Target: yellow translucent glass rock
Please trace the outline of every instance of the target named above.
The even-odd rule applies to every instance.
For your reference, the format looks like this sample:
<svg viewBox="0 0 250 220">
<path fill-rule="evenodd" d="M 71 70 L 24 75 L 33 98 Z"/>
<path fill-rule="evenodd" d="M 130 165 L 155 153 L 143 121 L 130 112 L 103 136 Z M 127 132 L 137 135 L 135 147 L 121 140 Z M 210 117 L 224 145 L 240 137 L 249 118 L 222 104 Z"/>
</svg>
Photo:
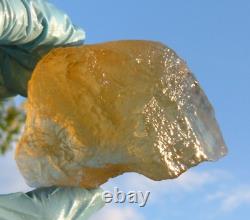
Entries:
<svg viewBox="0 0 250 220">
<path fill-rule="evenodd" d="M 198 164 L 203 161 L 216 160 L 226 154 L 226 148 L 215 118 L 213 109 L 206 96 L 184 62 L 172 50 L 157 42 L 141 41 L 119 41 L 114 42 L 76 47 L 55 49 L 42 59 L 37 66 L 29 83 L 26 127 L 17 147 L 16 154 L 17 163 L 28 184 L 35 187 L 56 185 L 61 186 L 80 186 L 90 188 L 96 187 L 104 183 L 110 178 L 126 172 L 137 172 L 155 180 L 174 178 L 178 176 L 189 168 Z"/>
</svg>

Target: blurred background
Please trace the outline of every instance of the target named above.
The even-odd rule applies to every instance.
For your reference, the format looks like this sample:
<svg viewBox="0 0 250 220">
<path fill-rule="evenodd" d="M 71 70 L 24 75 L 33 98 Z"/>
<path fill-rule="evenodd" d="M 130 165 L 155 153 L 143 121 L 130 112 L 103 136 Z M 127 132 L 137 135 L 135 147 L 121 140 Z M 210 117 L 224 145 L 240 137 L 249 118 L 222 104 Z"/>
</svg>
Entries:
<svg viewBox="0 0 250 220">
<path fill-rule="evenodd" d="M 151 192 L 147 205 L 143 209 L 135 204 L 109 204 L 90 220 L 100 220 L 104 219 L 115 220 L 160 220 L 165 219 L 178 220 L 182 219 L 189 220 L 236 220 L 249 220 L 250 198 L 250 140 L 250 38 L 250 0 L 213 0 L 207 1 L 191 0 L 187 1 L 151 0 L 128 0 L 124 1 L 110 0 L 101 1 L 93 0 L 89 1 L 77 0 L 72 1 L 60 0 L 51 0 L 55 5 L 68 13 L 75 24 L 85 29 L 87 36 L 86 43 L 90 44 L 99 42 L 123 39 L 140 39 L 160 41 L 172 48 L 185 60 L 200 82 L 215 109 L 216 115 L 229 150 L 229 155 L 215 163 L 204 163 L 190 170 L 175 180 L 155 182 L 136 174 L 127 174 L 114 179 L 102 187 L 112 192 L 115 186 L 125 192 L 138 190 Z M 3 194 L 12 192 L 29 190 L 18 171 L 13 158 L 14 142 L 21 124 L 24 120 L 24 114 L 20 112 L 19 105 L 23 100 L 20 96 L 13 101 L 0 105 L 0 150 L 3 155 L 0 158 L 0 193 Z"/>
</svg>

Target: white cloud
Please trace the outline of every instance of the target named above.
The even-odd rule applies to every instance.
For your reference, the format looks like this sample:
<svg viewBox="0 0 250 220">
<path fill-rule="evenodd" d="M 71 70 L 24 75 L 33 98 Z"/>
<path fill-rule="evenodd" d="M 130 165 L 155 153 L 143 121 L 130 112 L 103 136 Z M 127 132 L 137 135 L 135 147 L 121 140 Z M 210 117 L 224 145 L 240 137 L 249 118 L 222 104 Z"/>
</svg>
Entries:
<svg viewBox="0 0 250 220">
<path fill-rule="evenodd" d="M 200 172 L 189 170 L 191 171 L 188 171 L 175 180 L 173 184 L 176 184 L 178 188 L 184 191 L 193 191 L 203 187 L 207 185 L 215 182 L 218 181 L 219 173 L 224 173 L 224 172 L 216 170 L 210 171 L 204 171 Z"/>
<path fill-rule="evenodd" d="M 106 219 L 111 220 L 144 220 L 144 217 L 134 209 L 132 208 L 125 207 L 123 208 L 107 207 L 105 208 L 97 213 L 98 214 L 93 215 L 91 219 L 89 220 L 102 220 Z"/>
<path fill-rule="evenodd" d="M 177 179 L 162 181 L 153 181 L 141 175 L 136 174 L 132 173 L 121 176 L 110 181 L 104 185 L 104 189 L 111 191 L 114 187 L 118 187 L 121 190 L 126 192 L 131 191 L 149 191 L 151 192 L 149 200 L 151 202 L 159 202 L 159 199 L 171 194 L 172 195 L 182 194 L 194 192 L 204 188 L 210 184 L 216 183 L 223 179 L 227 178 L 228 174 L 226 172 L 218 170 L 206 171 L 201 171 L 189 170 L 178 178 Z"/>
<path fill-rule="evenodd" d="M 249 205 L 250 208 L 250 185 L 245 185 L 243 186 L 239 186 L 235 189 L 231 190 L 229 190 L 226 192 L 217 192 L 214 194 L 208 196 L 208 200 L 211 201 L 219 201 L 221 205 L 220 206 L 221 211 L 226 212 L 231 212 L 243 205 Z"/>
</svg>

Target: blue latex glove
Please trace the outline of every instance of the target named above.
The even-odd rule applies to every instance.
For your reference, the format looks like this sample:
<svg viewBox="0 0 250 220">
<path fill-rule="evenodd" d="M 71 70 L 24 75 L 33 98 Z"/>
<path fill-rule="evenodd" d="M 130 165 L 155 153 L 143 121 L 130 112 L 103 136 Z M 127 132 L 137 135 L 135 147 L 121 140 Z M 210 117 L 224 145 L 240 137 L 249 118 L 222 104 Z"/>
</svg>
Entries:
<svg viewBox="0 0 250 220">
<path fill-rule="evenodd" d="M 27 83 L 35 66 L 42 56 L 48 52 L 52 48 L 60 46 L 69 46 L 82 44 L 85 38 L 85 34 L 83 30 L 73 25 L 69 17 L 63 12 L 59 10 L 46 0 L 1 0 L 0 7 L 0 98 L 3 98 L 14 95 L 19 94 L 26 96 L 27 92 Z"/>
<path fill-rule="evenodd" d="M 39 189 L 26 193 L 15 193 L 7 195 L 0 195 L 0 220 L 83 220 L 88 219 L 89 216 L 104 206 L 104 202 L 102 200 L 102 189 L 88 190 L 77 188 L 62 188 L 52 187 L 50 188 L 43 188 Z"/>
</svg>

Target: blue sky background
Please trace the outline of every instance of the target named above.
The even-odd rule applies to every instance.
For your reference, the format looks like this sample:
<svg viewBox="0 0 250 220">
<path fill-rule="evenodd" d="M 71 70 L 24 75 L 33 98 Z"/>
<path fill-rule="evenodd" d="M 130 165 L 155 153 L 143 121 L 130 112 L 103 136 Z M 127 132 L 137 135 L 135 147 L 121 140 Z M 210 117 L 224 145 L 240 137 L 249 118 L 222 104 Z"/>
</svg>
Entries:
<svg viewBox="0 0 250 220">
<path fill-rule="evenodd" d="M 249 139 L 250 133 L 250 22 L 250 0 L 211 0 L 207 1 L 193 0 L 186 1 L 152 0 L 128 0 L 124 1 L 112 0 L 93 0 L 89 1 L 79 0 L 70 1 L 62 0 L 52 0 L 54 4 L 68 13 L 76 24 L 84 28 L 87 34 L 86 43 L 94 43 L 122 39 L 143 39 L 161 41 L 173 49 L 185 60 L 198 79 L 213 105 L 226 142 L 229 149 L 229 155 L 216 163 L 205 163 L 191 170 L 176 180 L 165 181 L 157 183 L 135 174 L 128 174 L 111 181 L 103 187 L 112 190 L 112 186 L 118 186 L 122 190 L 151 190 L 151 196 L 146 207 L 140 208 L 136 205 L 108 205 L 91 220 L 107 219 L 112 220 L 159 220 L 166 219 L 177 220 L 182 219 L 189 220 L 233 220 L 237 219 L 248 220 L 250 207 L 250 143 Z M 0 180 L 0 193 L 5 193 L 28 189 L 25 185 L 17 170 L 10 152 L 6 157 L 0 158 L 1 175 Z"/>
</svg>

